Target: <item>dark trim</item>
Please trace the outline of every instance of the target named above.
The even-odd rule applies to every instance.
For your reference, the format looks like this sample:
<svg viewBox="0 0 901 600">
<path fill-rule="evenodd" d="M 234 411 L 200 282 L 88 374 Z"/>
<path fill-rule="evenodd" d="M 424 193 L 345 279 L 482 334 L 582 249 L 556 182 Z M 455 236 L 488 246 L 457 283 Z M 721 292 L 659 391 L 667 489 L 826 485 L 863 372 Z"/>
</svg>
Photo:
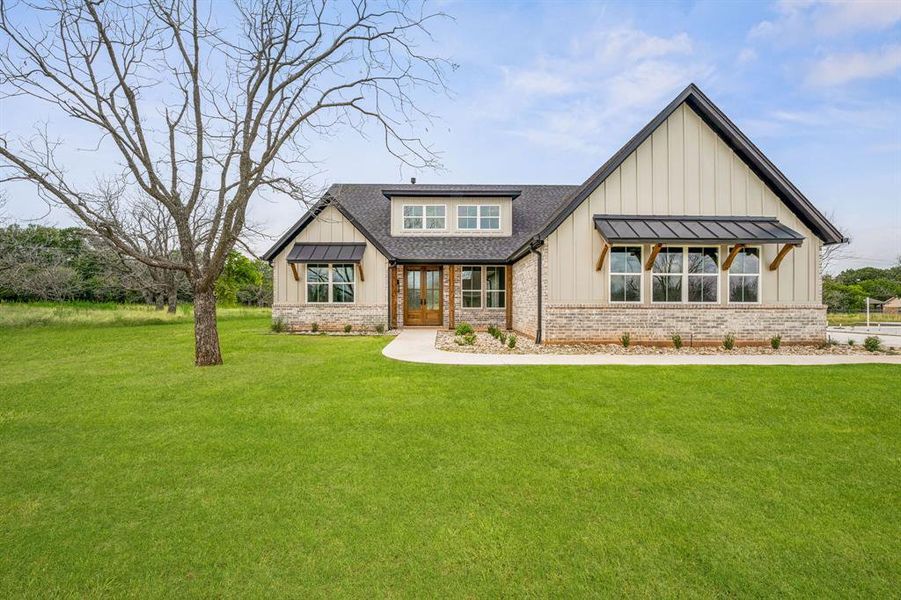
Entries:
<svg viewBox="0 0 901 600">
<path fill-rule="evenodd" d="M 373 236 L 347 211 L 341 205 L 331 194 L 328 190 L 319 201 L 315 204 L 261 257 L 271 264 L 276 255 L 280 252 L 319 214 L 329 205 L 333 206 L 386 258 L 390 260 L 393 258 L 381 243 Z"/>
<path fill-rule="evenodd" d="M 543 260 L 543 255 L 538 249 L 540 243 L 530 248 L 531 252 L 537 255 L 538 259 L 537 266 L 537 317 L 535 343 L 538 344 L 542 343 L 543 299 L 543 274 L 542 270 Z"/>
<path fill-rule="evenodd" d="M 632 138 L 583 184 L 566 204 L 537 235 L 541 239 L 546 238 L 615 170 L 682 104 L 686 103 L 739 155 L 777 196 L 790 207 L 797 216 L 826 244 L 844 243 L 848 241 L 776 167 L 763 154 L 713 102 L 703 94 L 693 82 Z"/>
<path fill-rule="evenodd" d="M 396 259 L 396 264 L 411 265 L 432 265 L 436 264 L 443 265 L 503 265 L 512 264 L 507 258 L 487 259 L 474 259 L 422 257 L 420 258 Z"/>
<path fill-rule="evenodd" d="M 474 197 L 507 198 L 514 199 L 520 196 L 522 192 L 516 189 L 504 190 L 485 190 L 471 189 L 458 191 L 450 190 L 434 190 L 424 189 L 420 190 L 410 189 L 395 190 L 389 189 L 385 189 L 381 192 L 386 198 L 397 197 L 420 197 L 424 198 L 433 197 L 465 197 L 470 198 Z"/>
<path fill-rule="evenodd" d="M 742 216 L 737 217 L 725 216 L 704 216 L 682 215 L 653 216 L 609 214 L 594 214 L 593 219 L 595 228 L 607 243 L 616 244 L 641 243 L 655 243 L 684 245 L 707 244 L 781 244 L 802 245 L 805 236 L 779 222 L 776 217 Z M 654 229 L 661 230 L 655 225 L 661 225 L 673 235 L 655 234 Z M 626 225 L 618 233 L 612 224 L 616 222 Z M 680 228 L 689 235 L 681 235 L 676 231 Z M 679 224 L 679 228 L 667 224 Z M 621 233 L 626 229 L 631 233 Z"/>
</svg>

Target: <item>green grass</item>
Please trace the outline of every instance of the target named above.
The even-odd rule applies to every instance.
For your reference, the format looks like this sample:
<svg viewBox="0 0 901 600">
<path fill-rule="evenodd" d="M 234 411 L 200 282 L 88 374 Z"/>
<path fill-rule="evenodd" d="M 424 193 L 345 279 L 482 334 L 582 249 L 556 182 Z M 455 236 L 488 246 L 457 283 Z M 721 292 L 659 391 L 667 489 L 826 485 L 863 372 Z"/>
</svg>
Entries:
<svg viewBox="0 0 901 600">
<path fill-rule="evenodd" d="M 190 323 L 125 326 L 83 325 L 0 328 L 0 597 L 131 597 L 288 596 L 292 597 L 691 596 L 888 597 L 901 590 L 901 368 L 881 365 L 822 367 L 468 367 L 414 365 L 389 361 L 380 355 L 385 338 L 272 335 L 266 318 L 225 318 L 221 324 L 225 366 L 193 368 Z"/>
<path fill-rule="evenodd" d="M 865 325 L 867 321 L 866 313 L 827 313 L 827 321 L 829 326 L 844 325 Z M 888 322 L 901 323 L 901 315 L 895 314 L 871 313 L 870 318 L 870 323 L 883 323 Z"/>
<path fill-rule="evenodd" d="M 143 304 L 94 303 L 82 302 L 0 303 L 0 328 L 21 327 L 29 328 L 54 325 L 146 325 L 176 323 L 191 323 L 193 316 L 193 307 L 189 304 L 180 304 L 176 313 L 170 314 L 166 310 L 160 311 L 151 306 Z M 269 316 L 269 309 L 239 306 L 240 307 L 217 307 L 217 313 L 224 318 Z"/>
</svg>

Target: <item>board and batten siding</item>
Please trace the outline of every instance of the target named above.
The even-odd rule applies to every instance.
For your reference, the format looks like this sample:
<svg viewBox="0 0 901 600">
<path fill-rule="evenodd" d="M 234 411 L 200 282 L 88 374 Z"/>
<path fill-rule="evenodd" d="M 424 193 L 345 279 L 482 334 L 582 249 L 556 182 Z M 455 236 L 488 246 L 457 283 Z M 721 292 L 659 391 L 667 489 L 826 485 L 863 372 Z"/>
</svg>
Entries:
<svg viewBox="0 0 901 600">
<path fill-rule="evenodd" d="M 357 242 L 365 242 L 367 246 L 362 259 L 365 281 L 360 281 L 358 269 L 356 275 L 355 305 L 388 305 L 387 291 L 388 261 L 343 214 L 333 207 L 328 206 L 276 256 L 273 262 L 274 304 L 296 304 L 301 305 L 306 303 L 304 265 L 297 264 L 300 281 L 295 281 L 289 264 L 286 259 L 294 243 Z"/>
<path fill-rule="evenodd" d="M 767 269 L 780 247 L 770 243 L 762 246 L 761 287 L 763 304 L 817 304 L 821 303 L 820 260 L 821 241 L 803 223 L 691 108 L 684 103 L 606 179 L 546 240 L 548 259 L 548 300 L 553 303 L 605 304 L 608 299 L 609 254 L 601 272 L 594 269 L 603 241 L 593 226 L 593 214 L 741 216 L 773 216 L 805 237 L 803 245 L 789 253 L 776 272 Z M 651 276 L 644 272 L 643 302 L 651 305 Z M 720 272 L 720 302 L 726 305 L 728 297 L 727 276 Z M 726 247 L 720 247 L 720 262 L 726 257 Z M 644 245 L 644 259 L 648 257 L 651 245 Z"/>
</svg>

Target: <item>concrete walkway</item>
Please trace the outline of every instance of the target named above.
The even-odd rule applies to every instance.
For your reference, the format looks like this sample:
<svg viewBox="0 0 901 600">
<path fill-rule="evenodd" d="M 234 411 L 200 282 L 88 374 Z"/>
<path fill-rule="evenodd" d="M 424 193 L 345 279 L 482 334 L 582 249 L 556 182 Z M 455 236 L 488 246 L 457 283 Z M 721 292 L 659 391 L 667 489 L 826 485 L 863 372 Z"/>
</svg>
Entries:
<svg viewBox="0 0 901 600">
<path fill-rule="evenodd" d="M 849 339 L 853 339 L 858 345 L 862 345 L 865 339 L 870 336 L 878 336 L 885 347 L 901 348 L 901 326 L 894 324 L 871 324 L 871 327 L 861 326 L 831 327 L 827 328 L 827 335 L 834 340 L 842 344 L 847 344 Z"/>
<path fill-rule="evenodd" d="M 382 350 L 386 357 L 402 361 L 420 363 L 466 365 L 710 365 L 820 365 L 882 363 L 901 365 L 901 356 L 873 355 L 669 355 L 611 355 L 593 354 L 571 355 L 507 354 L 484 354 L 442 351 L 435 348 L 437 329 L 421 328 L 406 328 Z"/>
</svg>

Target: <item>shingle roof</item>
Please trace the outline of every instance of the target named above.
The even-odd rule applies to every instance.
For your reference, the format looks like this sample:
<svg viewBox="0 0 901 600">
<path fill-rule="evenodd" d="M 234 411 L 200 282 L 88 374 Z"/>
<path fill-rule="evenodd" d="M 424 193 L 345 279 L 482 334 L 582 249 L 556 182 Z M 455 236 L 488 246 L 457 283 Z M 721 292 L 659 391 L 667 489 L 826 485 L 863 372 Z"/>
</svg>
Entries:
<svg viewBox="0 0 901 600">
<path fill-rule="evenodd" d="M 799 244 L 803 242 L 803 236 L 771 217 L 733 217 L 689 216 L 648 216 L 594 215 L 595 227 L 604 239 L 611 243 L 772 243 Z"/>
<path fill-rule="evenodd" d="M 546 224 L 552 215 L 561 208 L 565 199 L 578 187 L 571 185 L 442 185 L 418 184 L 398 185 L 394 184 L 336 184 L 330 187 L 321 206 L 314 207 L 263 257 L 270 261 L 326 203 L 331 203 L 354 223 L 380 250 L 391 258 L 401 261 L 459 262 L 503 262 Z M 384 194 L 385 190 L 422 194 L 453 193 L 470 194 L 475 191 L 506 191 L 513 189 L 521 193 L 513 202 L 512 236 L 494 237 L 481 236 L 433 237 L 391 236 L 390 201 Z"/>
</svg>

